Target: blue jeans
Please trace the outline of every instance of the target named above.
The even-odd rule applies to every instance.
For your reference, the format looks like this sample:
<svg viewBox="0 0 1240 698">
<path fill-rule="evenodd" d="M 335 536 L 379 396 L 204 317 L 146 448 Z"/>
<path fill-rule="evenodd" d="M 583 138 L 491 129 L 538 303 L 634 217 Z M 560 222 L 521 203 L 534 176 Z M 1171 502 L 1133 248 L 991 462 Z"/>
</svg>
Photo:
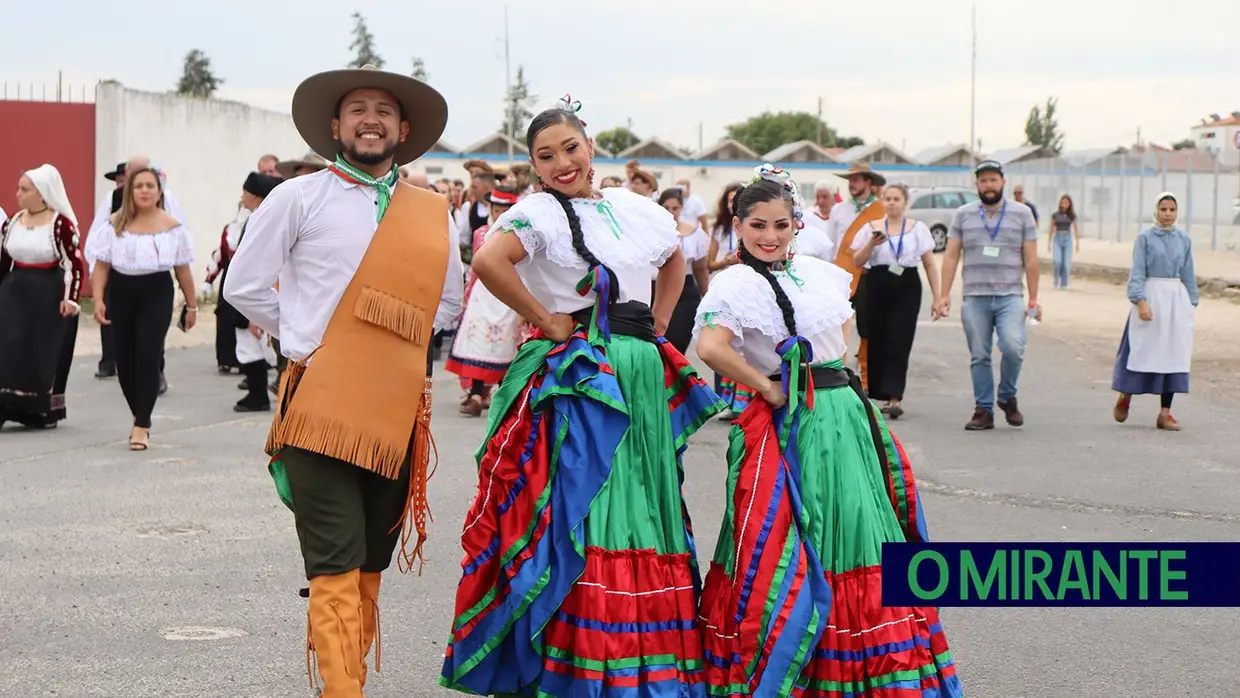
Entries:
<svg viewBox="0 0 1240 698">
<path fill-rule="evenodd" d="M 1074 242 L 1072 233 L 1056 233 L 1052 245 L 1053 273 L 1054 285 L 1064 288 L 1068 288 Z"/>
<path fill-rule="evenodd" d="M 994 412 L 996 392 L 991 358 L 994 338 L 996 332 L 1001 356 L 998 402 L 1006 403 L 1015 398 L 1026 344 L 1025 324 L 1026 308 L 1023 295 L 1005 296 L 969 296 L 964 298 L 961 313 L 962 322 L 971 356 L 971 374 L 976 406 Z"/>
</svg>

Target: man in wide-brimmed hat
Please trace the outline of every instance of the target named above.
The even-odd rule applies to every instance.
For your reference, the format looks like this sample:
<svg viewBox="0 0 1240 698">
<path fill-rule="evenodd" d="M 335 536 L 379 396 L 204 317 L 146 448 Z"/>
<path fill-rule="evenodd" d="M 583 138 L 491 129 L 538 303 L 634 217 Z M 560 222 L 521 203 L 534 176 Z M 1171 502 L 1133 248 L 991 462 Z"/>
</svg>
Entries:
<svg viewBox="0 0 1240 698">
<path fill-rule="evenodd" d="M 253 325 L 279 338 L 281 352 L 289 359 L 266 449 L 279 496 L 294 513 L 309 589 L 309 632 L 326 698 L 360 697 L 366 676 L 366 657 L 377 633 L 379 584 L 399 540 L 416 536 L 416 549 L 400 558 L 407 563 L 419 556 L 425 533 L 430 407 L 428 344 L 435 331 L 453 321 L 461 309 L 463 276 L 445 197 L 401 182 L 396 164 L 416 161 L 439 140 L 447 120 L 447 105 L 439 92 L 414 78 L 368 67 L 320 72 L 304 81 L 293 95 L 292 118 L 305 142 L 332 163 L 321 171 L 287 180 L 275 188 L 246 224 L 246 240 L 231 263 L 223 294 Z"/>
<path fill-rule="evenodd" d="M 325 159 L 313 151 L 308 151 L 306 155 L 299 159 L 281 161 L 275 165 L 276 172 L 285 180 L 308 174 L 312 174 L 328 167 L 330 163 Z"/>
<path fill-rule="evenodd" d="M 868 387 L 868 325 L 863 321 L 865 296 L 860 280 L 865 271 L 853 261 L 852 243 L 858 231 L 867 223 L 883 218 L 884 211 L 877 198 L 886 182 L 886 178 L 863 164 L 854 166 L 836 175 L 848 180 L 849 198 L 833 207 L 827 223 L 827 235 L 836 252 L 834 263 L 852 274 L 853 305 L 857 313 L 857 323 L 856 328 L 859 339 L 859 348 L 857 356 L 858 372 L 864 387 Z"/>
</svg>

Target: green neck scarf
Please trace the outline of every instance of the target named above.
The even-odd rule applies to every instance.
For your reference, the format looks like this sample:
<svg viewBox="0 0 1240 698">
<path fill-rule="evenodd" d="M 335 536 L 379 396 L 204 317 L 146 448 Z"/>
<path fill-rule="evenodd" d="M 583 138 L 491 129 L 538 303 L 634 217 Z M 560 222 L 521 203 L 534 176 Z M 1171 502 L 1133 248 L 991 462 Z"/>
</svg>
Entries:
<svg viewBox="0 0 1240 698">
<path fill-rule="evenodd" d="M 330 168 L 338 176 L 353 183 L 375 189 L 378 195 L 378 207 L 377 220 L 381 221 L 389 206 L 394 187 L 399 178 L 399 172 L 395 164 L 387 175 L 381 179 L 377 179 L 356 168 L 345 160 L 342 155 L 338 155 L 336 161 Z"/>
</svg>

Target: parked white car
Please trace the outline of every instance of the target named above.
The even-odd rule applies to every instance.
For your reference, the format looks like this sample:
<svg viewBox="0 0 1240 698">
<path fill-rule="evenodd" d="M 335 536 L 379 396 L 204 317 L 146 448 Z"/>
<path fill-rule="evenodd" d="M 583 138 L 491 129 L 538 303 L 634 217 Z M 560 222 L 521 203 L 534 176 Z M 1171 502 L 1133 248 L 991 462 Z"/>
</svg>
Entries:
<svg viewBox="0 0 1240 698">
<path fill-rule="evenodd" d="M 935 245 L 935 252 L 943 252 L 947 244 L 948 230 L 957 209 L 966 204 L 975 203 L 979 200 L 976 190 L 958 187 L 916 187 L 910 189 L 910 198 L 912 202 L 906 213 L 907 217 L 923 222 L 931 231 Z"/>
</svg>

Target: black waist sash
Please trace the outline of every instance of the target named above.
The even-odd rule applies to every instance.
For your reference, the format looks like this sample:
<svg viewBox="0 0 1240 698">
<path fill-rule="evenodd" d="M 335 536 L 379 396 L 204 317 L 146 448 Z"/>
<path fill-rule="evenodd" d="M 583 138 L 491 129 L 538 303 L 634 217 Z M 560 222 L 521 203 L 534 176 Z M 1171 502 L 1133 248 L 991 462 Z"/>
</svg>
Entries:
<svg viewBox="0 0 1240 698">
<path fill-rule="evenodd" d="M 845 368 L 833 368 L 825 366 L 808 367 L 803 365 L 800 372 L 800 383 L 795 389 L 803 391 L 808 387 L 808 379 L 812 374 L 814 389 L 830 389 L 843 387 L 851 384 L 853 377 L 852 372 Z M 776 373 L 767 377 L 774 382 L 779 383 L 783 380 L 781 374 Z"/>
<path fill-rule="evenodd" d="M 652 343 L 657 343 L 657 337 L 651 308 L 647 304 L 636 301 L 609 303 L 608 310 L 608 319 L 611 333 L 631 337 Z M 594 308 L 590 306 L 574 312 L 570 316 L 580 325 L 589 327 L 592 320 Z"/>
</svg>

